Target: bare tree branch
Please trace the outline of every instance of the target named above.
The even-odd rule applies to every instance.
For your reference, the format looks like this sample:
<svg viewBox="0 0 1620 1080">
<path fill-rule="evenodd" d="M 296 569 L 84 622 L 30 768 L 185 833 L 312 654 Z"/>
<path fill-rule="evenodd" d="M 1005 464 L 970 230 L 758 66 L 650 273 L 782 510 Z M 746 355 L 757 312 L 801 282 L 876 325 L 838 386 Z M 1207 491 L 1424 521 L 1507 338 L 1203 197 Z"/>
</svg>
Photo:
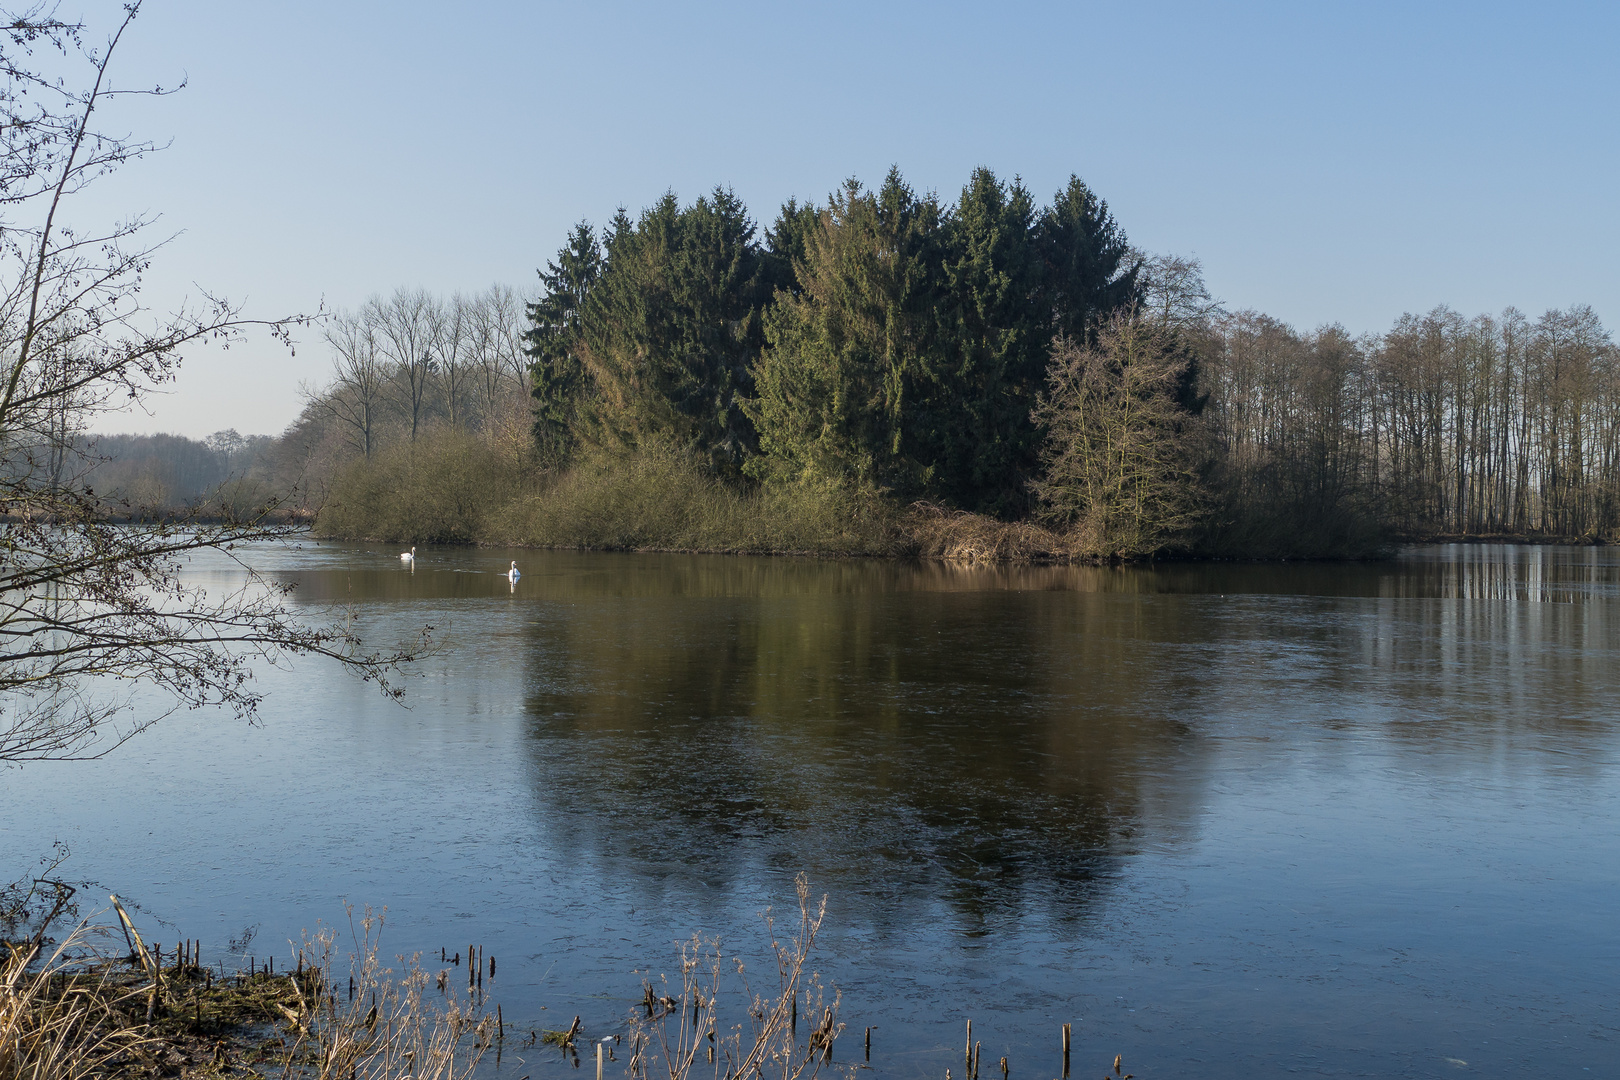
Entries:
<svg viewBox="0 0 1620 1080">
<path fill-rule="evenodd" d="M 251 319 L 229 301 L 207 294 L 164 317 L 139 304 L 140 279 L 162 242 L 145 242 L 151 219 L 136 216 L 98 230 L 68 224 L 72 194 L 157 146 L 96 129 L 97 110 L 110 96 L 172 92 L 161 87 L 113 89 L 110 62 L 141 5 L 134 1 L 103 49 L 84 46 L 85 28 L 40 7 L 0 18 L 0 268 L 0 762 L 99 756 L 176 709 L 221 706 L 251 721 L 262 698 L 252 679 L 255 666 L 301 656 L 328 656 L 396 698 L 400 691 L 388 678 L 425 643 L 375 651 L 362 645 L 351 614 L 321 624 L 293 612 L 286 603 L 290 587 L 259 574 L 242 557 L 249 544 L 290 540 L 296 533 L 274 501 L 224 522 L 172 517 L 150 525 L 117 524 L 144 509 L 108 502 L 90 489 L 83 435 L 98 412 L 130 404 L 176 376 L 184 347 L 205 341 L 227 346 L 257 330 L 284 342 L 310 318 Z M 205 552 L 232 560 L 243 576 L 240 587 L 223 594 L 199 588 L 184 573 L 189 561 Z M 36 49 L 82 65 L 83 83 L 50 77 L 29 61 Z M 130 707 L 138 688 L 157 689 L 169 704 L 156 706 Z"/>
</svg>

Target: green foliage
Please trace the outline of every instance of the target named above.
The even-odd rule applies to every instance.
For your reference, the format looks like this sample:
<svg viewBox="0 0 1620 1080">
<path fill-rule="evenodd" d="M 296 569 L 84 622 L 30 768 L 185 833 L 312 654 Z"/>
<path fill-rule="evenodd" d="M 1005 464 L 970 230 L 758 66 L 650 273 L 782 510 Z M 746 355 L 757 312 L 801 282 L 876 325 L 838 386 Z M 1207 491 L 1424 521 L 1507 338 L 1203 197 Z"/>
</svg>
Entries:
<svg viewBox="0 0 1620 1080">
<path fill-rule="evenodd" d="M 936 339 L 939 351 L 934 378 L 919 413 L 916 438 L 935 475 L 933 494 L 956 505 L 992 514 L 1021 516 L 1027 508 L 1025 489 L 1038 450 L 1038 434 L 1029 417 L 1046 370 L 1051 334 L 1033 200 L 1019 181 L 1005 186 L 987 169 L 977 169 L 947 219 Z"/>
<path fill-rule="evenodd" d="M 570 465 L 538 474 L 474 438 L 441 430 L 414 443 L 399 442 L 370 461 L 356 460 L 339 474 L 315 524 L 315 534 L 394 542 L 493 543 L 614 550 L 691 550 L 838 555 L 885 555 L 902 553 L 897 512 L 890 504 L 835 487 L 802 487 L 762 490 L 738 486 L 714 475 L 706 459 L 687 448 L 653 439 L 631 450 L 583 449 Z"/>
<path fill-rule="evenodd" d="M 597 446 L 631 448 L 648 441 L 669 440 L 695 448 L 721 473 L 735 473 L 755 445 L 754 433 L 739 404 L 751 390 L 751 367 L 763 342 L 761 314 L 771 295 L 767 254 L 755 240 L 755 226 L 733 192 L 718 189 L 685 208 L 669 193 L 633 223 L 621 211 L 608 237 L 603 272 L 584 298 L 576 348 L 591 382 L 591 393 L 580 395 L 579 433 Z"/>
<path fill-rule="evenodd" d="M 845 483 L 906 498 L 928 498 L 1001 516 L 1027 512 L 1027 484 L 1037 468 L 1040 434 L 1030 415 L 1046 371 L 1053 330 L 1073 327 L 1082 341 L 1096 319 L 1134 302 L 1137 290 L 1124 236 L 1103 205 L 1077 178 L 1041 213 L 1022 183 L 1005 184 L 983 168 L 976 170 L 954 206 L 944 208 L 934 196 L 918 197 L 894 169 L 875 193 L 850 180 L 814 222 L 794 203 L 785 209 L 772 238 L 793 257 L 797 288 L 782 294 L 766 319 L 767 346 L 756 368 L 757 399 L 749 404 L 764 456 L 750 463 L 749 472 L 765 479 Z"/>
<path fill-rule="evenodd" d="M 527 305 L 532 328 L 523 336 L 530 363 L 535 415 L 535 439 L 543 458 L 557 460 L 566 457 L 579 424 L 579 404 L 587 389 L 584 363 L 580 353 L 584 305 L 603 270 L 603 253 L 588 223 L 577 223 L 564 247 L 539 275 L 544 292 L 538 301 Z"/>
<path fill-rule="evenodd" d="M 749 471 L 760 478 L 816 486 L 851 485 L 857 490 L 921 494 L 932 478 L 932 468 L 913 453 L 905 438 L 914 400 L 923 397 L 930 380 L 943 213 L 934 197 L 918 198 L 893 169 L 878 192 L 867 192 L 853 179 L 833 198 L 814 228 L 803 230 L 804 259 L 796 264 L 797 293 L 782 293 L 766 319 L 767 347 L 755 368 L 757 395 L 747 412 L 758 428 L 763 456 L 749 463 Z"/>
<path fill-rule="evenodd" d="M 539 546 L 601 549 L 718 551 L 834 555 L 891 555 L 903 552 L 896 511 L 885 501 L 836 487 L 797 486 L 760 489 L 743 488 L 714 476 L 704 459 L 687 450 L 667 444 L 650 443 L 628 453 L 589 452 L 538 491 L 508 508 L 495 534 L 504 541 Z"/>
<path fill-rule="evenodd" d="M 797 199 L 791 198 L 782 207 L 776 221 L 766 232 L 767 274 L 773 290 L 782 290 L 792 293 L 800 292 L 796 268 L 806 262 L 808 238 L 820 228 L 821 212 L 811 203 L 800 204 Z"/>
<path fill-rule="evenodd" d="M 476 437 L 442 428 L 417 441 L 397 443 L 368 460 L 353 460 L 335 476 L 329 495 L 313 526 L 317 535 L 403 542 L 470 542 L 484 539 L 496 523 L 497 515 L 528 486 L 530 474 L 522 465 Z"/>
<path fill-rule="evenodd" d="M 1095 341 L 1100 325 L 1114 313 L 1131 307 L 1139 301 L 1139 265 L 1130 263 L 1130 250 L 1125 234 L 1106 206 L 1078 177 L 1073 176 L 1042 215 L 1038 230 L 1038 242 L 1045 263 L 1044 276 L 1045 298 L 1052 314 L 1051 332 L 1073 342 L 1089 343 Z"/>
<path fill-rule="evenodd" d="M 1041 434 L 1029 417 L 1044 376 L 1054 328 L 1084 340 L 1096 318 L 1135 301 L 1137 290 L 1124 236 L 1102 203 L 1076 178 L 1042 211 L 1021 183 L 1005 184 L 987 169 L 976 169 L 954 206 L 915 192 L 893 168 L 875 192 L 851 180 L 821 208 L 789 200 L 759 244 L 754 225 L 736 196 L 722 188 L 684 208 L 671 193 L 633 220 L 621 210 L 600 245 L 582 224 L 541 276 L 546 294 L 530 308 L 538 439 L 544 461 L 561 462 L 580 444 L 623 451 L 655 441 L 693 448 L 717 474 L 888 493 L 1006 515 L 1028 511 L 1027 483 L 1036 469 Z"/>
<path fill-rule="evenodd" d="M 1257 383 L 1226 340 L 1196 262 L 1134 253 L 1105 203 L 1075 176 L 1042 208 L 1023 184 L 978 168 L 952 203 L 914 191 L 894 168 L 874 191 L 850 179 L 821 206 L 789 200 L 761 237 L 737 196 L 722 187 L 686 206 L 670 193 L 634 218 L 621 209 L 600 237 L 582 222 L 541 275 L 544 295 L 527 309 L 537 456 L 526 471 L 495 450 L 441 440 L 343 473 L 321 518 L 326 532 L 394 539 L 485 540 L 599 548 L 926 553 L 954 558 L 1139 557 L 1170 549 L 1340 552 L 1364 548 L 1373 509 L 1360 497 L 1363 447 L 1343 436 L 1337 412 L 1265 437 L 1266 451 L 1256 455 L 1229 434 Z M 1307 524 L 1322 543 L 1296 543 L 1278 521 Z M 1346 344 L 1341 369 L 1352 372 L 1360 354 Z"/>
</svg>

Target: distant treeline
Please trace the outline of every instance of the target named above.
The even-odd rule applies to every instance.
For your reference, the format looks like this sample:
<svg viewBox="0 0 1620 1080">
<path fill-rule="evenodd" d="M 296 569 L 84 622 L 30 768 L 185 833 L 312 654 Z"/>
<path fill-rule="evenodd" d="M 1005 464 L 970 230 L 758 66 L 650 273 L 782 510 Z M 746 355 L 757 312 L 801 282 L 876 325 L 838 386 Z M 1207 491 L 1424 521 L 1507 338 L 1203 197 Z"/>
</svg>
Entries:
<svg viewBox="0 0 1620 1080">
<path fill-rule="evenodd" d="M 234 430 L 222 430 L 200 441 L 172 434 L 136 435 L 110 435 L 80 439 L 80 458 L 89 465 L 83 481 L 94 490 L 128 503 L 132 509 L 165 510 L 201 505 L 232 481 L 253 480 L 256 484 L 266 480 L 266 458 L 276 441 L 270 436 L 242 436 Z"/>
<path fill-rule="evenodd" d="M 113 518 L 146 519 L 190 513 L 212 517 L 258 512 L 278 498 L 276 493 L 295 489 L 277 469 L 280 441 L 270 436 L 243 436 L 234 430 L 223 430 L 200 440 L 172 434 L 130 435 L 68 434 L 57 442 L 41 442 L 31 448 L 20 440 L 13 445 L 5 466 L 13 478 L 26 474 L 41 482 L 66 486 L 92 495 L 88 505 Z"/>
<path fill-rule="evenodd" d="M 1354 336 L 1335 326 L 1302 333 L 1256 312 L 1227 312 L 1207 294 L 1197 261 L 1136 252 L 1104 202 L 1075 177 L 1043 205 L 1023 186 L 978 169 L 953 202 L 915 191 L 893 170 L 875 191 L 851 181 L 820 206 L 788 202 L 763 232 L 725 188 L 684 205 L 671 193 L 635 218 L 622 211 L 600 233 L 582 222 L 540 275 L 541 294 L 524 308 L 508 290 L 446 301 L 404 290 L 339 317 L 326 330 L 337 366 L 287 438 L 322 447 L 333 486 L 321 527 L 351 535 L 628 546 L 945 552 L 986 548 L 947 534 L 992 537 L 986 550 L 1129 557 L 1164 551 L 1259 556 L 1368 554 L 1398 536 L 1493 535 L 1600 538 L 1620 532 L 1620 363 L 1606 332 L 1589 309 L 1468 320 L 1447 309 L 1402 318 L 1387 334 Z"/>
<path fill-rule="evenodd" d="M 1469 320 L 1446 308 L 1403 317 L 1384 336 L 1353 338 L 1336 326 L 1303 334 L 1256 312 L 1242 312 L 1209 321 L 1201 377 L 1209 397 L 1206 416 L 1219 441 L 1219 461 L 1235 500 L 1260 505 L 1279 528 L 1316 525 L 1323 514 L 1352 515 L 1409 536 L 1484 535 L 1612 538 L 1620 527 L 1620 354 L 1590 307 L 1574 307 L 1530 319 L 1515 310 Z"/>
<path fill-rule="evenodd" d="M 295 422 L 261 451 L 262 467 L 250 475 L 266 477 L 275 496 L 301 512 L 330 504 L 332 484 L 392 453 L 414 453 L 427 444 L 470 443 L 482 459 L 467 482 L 483 491 L 497 474 L 511 497 L 514 467 L 532 460 L 532 413 L 523 336 L 528 327 L 523 302 L 511 288 L 495 285 L 475 295 L 435 296 L 421 289 L 399 289 L 387 297 L 376 297 L 354 310 L 338 312 L 321 324 L 320 333 L 332 359 L 332 377 L 321 386 L 303 386 L 304 407 Z M 467 516 L 453 507 L 449 515 L 466 519 L 444 536 L 472 540 Z M 356 528 L 357 535 L 371 535 L 376 527 Z"/>
<path fill-rule="evenodd" d="M 345 449 L 368 460 L 382 447 L 402 441 L 415 442 L 422 433 L 441 427 L 455 433 L 478 432 L 495 439 L 528 441 L 530 429 L 528 359 L 524 351 L 524 304 L 512 289 L 497 285 L 475 295 L 440 298 L 420 289 L 398 289 L 388 298 L 375 297 L 354 311 L 337 313 L 324 327 L 324 338 L 333 358 L 333 379 L 325 387 L 305 390 L 306 407 L 294 430 L 311 445 L 326 441 L 328 451 Z"/>
</svg>

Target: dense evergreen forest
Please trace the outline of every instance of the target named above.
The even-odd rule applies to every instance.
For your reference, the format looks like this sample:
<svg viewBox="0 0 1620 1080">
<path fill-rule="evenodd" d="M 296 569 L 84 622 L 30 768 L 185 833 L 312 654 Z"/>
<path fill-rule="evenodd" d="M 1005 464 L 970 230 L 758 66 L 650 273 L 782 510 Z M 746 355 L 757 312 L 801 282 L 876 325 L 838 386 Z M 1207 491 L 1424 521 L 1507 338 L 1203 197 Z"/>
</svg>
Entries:
<svg viewBox="0 0 1620 1080">
<path fill-rule="evenodd" d="M 896 170 L 871 190 L 852 180 L 818 206 L 789 201 L 763 230 L 724 187 L 686 204 L 670 193 L 635 217 L 621 210 L 601 231 L 581 222 L 540 273 L 538 296 L 524 303 L 509 288 L 445 300 L 403 288 L 326 324 L 334 379 L 307 392 L 305 413 L 271 450 L 281 476 L 296 474 L 326 533 L 391 539 L 486 540 L 579 546 L 1115 557 L 1179 554 L 1325 557 L 1367 555 L 1398 539 L 1449 536 L 1605 539 L 1620 533 L 1620 355 L 1590 308 L 1467 318 L 1447 308 L 1403 317 L 1383 335 L 1352 335 L 1336 325 L 1303 332 L 1254 311 L 1229 311 L 1207 293 L 1198 261 L 1138 252 L 1104 202 L 1076 177 L 1043 204 L 1024 185 L 977 169 L 953 202 L 913 190 Z"/>
<path fill-rule="evenodd" d="M 1041 432 L 1030 416 L 1047 376 L 1054 337 L 1094 340 L 1100 322 L 1138 298 L 1137 272 L 1124 236 L 1102 203 L 1077 179 L 1044 208 L 1019 184 L 1006 185 L 981 169 L 952 207 L 913 192 L 895 171 L 873 192 L 851 182 L 822 208 L 788 204 L 762 238 L 737 198 L 721 189 L 683 208 L 671 194 L 633 221 L 621 211 L 599 241 L 583 223 L 541 277 L 544 294 L 530 309 L 540 443 L 559 458 L 580 444 L 622 450 L 652 441 L 690 446 L 718 471 L 776 483 L 830 484 L 884 492 L 904 501 L 928 499 L 990 514 L 1023 516 L 1032 509 L 1028 483 L 1039 471 Z"/>
</svg>

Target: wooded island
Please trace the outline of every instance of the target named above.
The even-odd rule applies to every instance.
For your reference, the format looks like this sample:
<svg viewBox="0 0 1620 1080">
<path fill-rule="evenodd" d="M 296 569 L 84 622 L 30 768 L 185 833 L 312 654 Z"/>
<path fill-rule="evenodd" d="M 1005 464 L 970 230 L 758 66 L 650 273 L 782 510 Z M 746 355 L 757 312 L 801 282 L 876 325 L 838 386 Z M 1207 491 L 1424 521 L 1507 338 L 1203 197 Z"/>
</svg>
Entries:
<svg viewBox="0 0 1620 1080">
<path fill-rule="evenodd" d="M 998 557 L 1361 557 L 1404 537 L 1493 536 L 1601 541 L 1620 529 L 1620 362 L 1591 308 L 1467 319 L 1446 307 L 1403 317 L 1385 334 L 1356 336 L 1335 325 L 1302 332 L 1254 311 L 1228 311 L 1207 293 L 1198 261 L 1137 252 L 1105 204 L 1077 177 L 1042 206 L 1025 186 L 977 169 L 953 203 L 915 192 L 894 169 L 875 190 L 852 180 L 820 206 L 789 201 L 762 232 L 734 193 L 722 187 L 686 205 L 670 193 L 635 218 L 621 210 L 601 232 L 582 222 L 541 272 L 539 299 L 523 304 L 509 288 L 445 300 L 407 289 L 336 316 L 323 327 L 335 373 L 269 453 L 281 482 L 300 479 L 321 535 L 397 541 L 493 542 L 582 547 Z"/>
</svg>

